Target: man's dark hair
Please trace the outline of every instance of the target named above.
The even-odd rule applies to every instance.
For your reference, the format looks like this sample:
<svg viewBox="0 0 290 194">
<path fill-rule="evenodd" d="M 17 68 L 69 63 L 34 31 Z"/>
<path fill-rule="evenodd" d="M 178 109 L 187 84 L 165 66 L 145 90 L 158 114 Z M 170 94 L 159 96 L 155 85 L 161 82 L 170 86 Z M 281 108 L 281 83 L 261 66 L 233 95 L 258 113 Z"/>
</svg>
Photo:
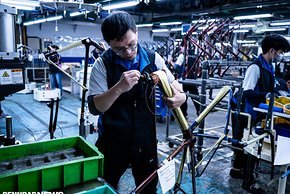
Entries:
<svg viewBox="0 0 290 194">
<path fill-rule="evenodd" d="M 288 52 L 290 50 L 290 46 L 289 43 L 283 36 L 275 34 L 271 34 L 273 35 L 268 35 L 262 40 L 261 45 L 263 54 L 265 54 L 272 48 L 276 50 L 276 51 L 281 50 L 284 52 Z"/>
<path fill-rule="evenodd" d="M 105 18 L 102 24 L 101 29 L 103 36 L 104 40 L 108 43 L 112 40 L 122 41 L 124 37 L 124 36 L 128 30 L 133 30 L 131 31 L 135 32 L 137 31 L 136 24 L 132 16 L 126 12 L 122 11 L 117 11 L 112 13 L 107 17 Z"/>
</svg>

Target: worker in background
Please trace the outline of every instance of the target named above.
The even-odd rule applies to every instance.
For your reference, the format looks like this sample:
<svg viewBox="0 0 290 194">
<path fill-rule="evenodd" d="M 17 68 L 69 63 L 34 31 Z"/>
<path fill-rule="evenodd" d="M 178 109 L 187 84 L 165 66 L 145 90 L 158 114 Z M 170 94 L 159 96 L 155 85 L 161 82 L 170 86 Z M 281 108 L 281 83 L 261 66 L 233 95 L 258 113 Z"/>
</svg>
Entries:
<svg viewBox="0 0 290 194">
<path fill-rule="evenodd" d="M 157 148 L 155 126 L 155 116 L 152 112 L 155 108 L 155 96 L 150 95 L 153 88 L 152 84 L 148 84 L 140 80 L 140 76 L 146 72 L 149 74 L 157 70 L 163 70 L 167 73 L 167 78 L 173 90 L 173 98 L 166 98 L 166 103 L 169 108 L 176 108 L 186 101 L 186 95 L 182 92 L 182 87 L 167 68 L 164 61 L 159 54 L 143 48 L 138 42 L 136 25 L 132 16 L 125 12 L 118 11 L 112 13 L 105 18 L 101 26 L 103 37 L 110 47 L 96 61 L 91 71 L 90 79 L 88 101 L 90 112 L 94 115 L 100 115 L 99 125 L 99 136 L 96 145 L 104 155 L 104 179 L 116 189 L 120 178 L 126 170 L 130 163 L 136 186 L 140 184 L 153 172 L 157 169 Z M 142 193 L 156 193 L 157 177 L 144 188 Z"/>
<path fill-rule="evenodd" d="M 253 110 L 254 107 L 258 107 L 260 103 L 265 103 L 266 99 L 266 95 L 270 92 L 274 90 L 274 69 L 273 62 L 282 60 L 284 52 L 287 52 L 290 48 L 288 41 L 283 37 L 279 35 L 272 34 L 265 37 L 261 42 L 262 52 L 258 57 L 258 58 L 253 61 L 251 65 L 249 65 L 246 71 L 242 86 L 244 91 L 243 94 L 245 105 L 242 111 L 250 114 L 252 118 L 251 123 L 252 128 L 265 117 L 261 117 L 257 112 Z M 253 174 L 257 158 L 250 154 L 244 154 L 244 152 L 240 152 L 236 151 L 234 155 L 232 168 L 230 171 L 230 175 L 234 178 L 243 178 L 242 188 L 246 190 L 251 193 L 262 193 L 263 191 L 256 182 Z M 241 140 L 243 136 L 243 131 L 245 127 L 245 122 L 242 118 L 241 120 L 235 128 L 233 124 L 233 135 L 234 139 Z"/>
<path fill-rule="evenodd" d="M 182 78 L 184 70 L 184 65 L 185 57 L 184 52 L 185 52 L 183 44 L 181 44 L 178 49 L 178 56 L 176 61 L 174 63 L 173 58 L 171 58 L 168 60 L 168 64 L 172 67 L 170 68 L 174 73 L 175 79 L 179 79 Z M 188 114 L 187 113 L 188 104 L 187 106 L 187 100 L 182 104 L 180 108 L 181 108 L 183 114 L 187 119 Z"/>
<path fill-rule="evenodd" d="M 170 58 L 168 61 L 168 62 L 172 67 L 173 71 L 175 72 L 176 76 L 177 79 L 181 78 L 183 74 L 184 64 L 185 58 L 184 51 L 185 53 L 184 46 L 181 44 L 178 49 L 178 56 L 176 61 L 174 63 L 173 58 Z"/>
<path fill-rule="evenodd" d="M 193 65 L 195 65 L 197 59 L 197 55 L 194 52 L 195 48 L 191 45 L 189 45 L 187 53 L 188 53 L 187 55 L 188 61 L 187 59 L 187 64 L 185 64 L 186 68 L 184 68 L 183 73 L 183 79 L 197 79 L 197 75 L 195 66 L 193 69 Z M 185 92 L 189 92 L 191 94 L 195 94 L 193 95 L 199 96 L 199 93 L 197 85 L 183 85 L 183 89 Z M 195 107 L 197 117 L 200 113 L 200 106 L 199 101 L 198 103 L 199 97 L 198 99 L 191 97 L 191 99 Z M 187 108 L 186 109 L 187 111 Z"/>
<path fill-rule="evenodd" d="M 50 76 L 50 85 L 51 89 L 59 88 L 62 96 L 62 78 L 63 74 L 61 70 L 56 67 L 55 65 L 51 64 L 49 64 Z M 51 45 L 47 47 L 48 52 L 56 52 L 48 58 L 50 59 L 50 60 L 60 67 L 61 67 L 61 58 L 59 54 L 55 51 L 59 49 L 60 48 L 56 45 Z"/>
<path fill-rule="evenodd" d="M 177 59 L 176 62 L 173 62 L 171 58 L 168 62 L 172 67 L 176 75 L 176 79 L 186 79 L 184 78 L 192 79 L 196 79 L 195 71 L 194 70 L 192 71 L 185 77 L 183 76 L 185 75 L 187 70 L 191 68 L 196 58 L 191 51 L 193 51 L 194 50 L 190 50 L 188 53 L 188 64 L 186 69 L 185 66 L 185 55 L 184 53 L 186 52 L 184 47 L 184 43 L 182 42 L 179 47 L 179 54 Z M 188 92 L 191 94 L 199 95 L 198 94 L 198 90 L 197 86 L 193 85 L 183 85 L 183 88 L 184 92 Z M 185 103 L 181 105 L 181 109 L 183 113 L 183 114 L 186 118 L 188 117 L 188 113 L 187 112 L 188 107 L 187 100 Z M 196 109 L 196 114 L 199 115 L 200 107 L 200 105 L 191 97 L 192 100 Z"/>
</svg>

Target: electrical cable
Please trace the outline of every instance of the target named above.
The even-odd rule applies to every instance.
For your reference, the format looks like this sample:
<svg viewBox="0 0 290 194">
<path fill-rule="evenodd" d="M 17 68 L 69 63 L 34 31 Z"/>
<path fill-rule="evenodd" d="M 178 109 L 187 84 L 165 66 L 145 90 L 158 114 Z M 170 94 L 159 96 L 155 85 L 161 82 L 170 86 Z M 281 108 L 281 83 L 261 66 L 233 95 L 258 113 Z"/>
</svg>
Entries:
<svg viewBox="0 0 290 194">
<path fill-rule="evenodd" d="M 64 135 L 63 130 L 58 123 L 57 126 L 60 130 L 61 132 L 61 136 L 63 139 Z"/>
<path fill-rule="evenodd" d="M 164 106 L 164 107 L 161 111 L 160 113 L 154 113 L 156 112 L 152 110 L 149 105 L 148 100 L 146 96 L 146 95 L 148 91 L 148 87 L 150 86 L 146 85 L 145 90 L 145 99 L 146 105 L 150 113 L 155 116 L 159 116 L 166 110 L 166 106 Z M 153 97 L 154 91 L 156 88 L 158 84 L 159 83 L 155 83 L 149 96 L 149 100 L 150 99 Z"/>
</svg>

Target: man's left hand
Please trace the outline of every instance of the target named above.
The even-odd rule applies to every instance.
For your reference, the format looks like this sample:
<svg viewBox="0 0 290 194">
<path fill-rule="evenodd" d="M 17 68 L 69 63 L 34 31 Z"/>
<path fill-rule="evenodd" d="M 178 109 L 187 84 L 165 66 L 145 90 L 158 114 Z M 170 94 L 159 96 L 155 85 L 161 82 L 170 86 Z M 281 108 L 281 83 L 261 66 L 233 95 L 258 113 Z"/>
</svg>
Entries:
<svg viewBox="0 0 290 194">
<path fill-rule="evenodd" d="M 170 87 L 172 88 L 173 95 L 170 99 L 170 97 L 163 97 L 164 101 L 169 108 L 174 108 L 172 109 L 180 107 L 186 100 L 186 94 L 182 92 L 180 92 L 176 89 L 174 87 Z"/>
</svg>

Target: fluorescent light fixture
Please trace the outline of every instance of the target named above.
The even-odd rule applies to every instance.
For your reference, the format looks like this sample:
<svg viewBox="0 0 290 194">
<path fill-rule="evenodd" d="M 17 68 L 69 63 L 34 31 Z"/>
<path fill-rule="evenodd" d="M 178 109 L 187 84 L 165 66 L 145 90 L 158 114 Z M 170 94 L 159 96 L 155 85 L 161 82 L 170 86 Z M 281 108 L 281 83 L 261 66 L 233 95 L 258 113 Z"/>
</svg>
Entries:
<svg viewBox="0 0 290 194">
<path fill-rule="evenodd" d="M 171 28 L 170 32 L 171 31 L 182 31 L 182 28 Z"/>
<path fill-rule="evenodd" d="M 241 28 L 252 28 L 256 26 L 253 24 L 245 24 L 241 25 L 231 25 L 228 27 L 236 29 Z"/>
<path fill-rule="evenodd" d="M 208 24 L 207 26 L 203 26 L 196 28 L 199 30 L 203 30 L 209 27 Z M 209 31 L 211 32 L 217 29 L 217 26 L 215 26 Z"/>
<path fill-rule="evenodd" d="M 243 44 L 253 44 L 257 42 L 254 40 L 237 40 L 238 43 Z"/>
<path fill-rule="evenodd" d="M 208 15 L 210 13 L 206 12 L 203 12 L 198 14 L 199 16 Z"/>
<path fill-rule="evenodd" d="M 165 23 L 160 23 L 160 26 L 173 25 L 179 25 L 183 23 L 181 22 L 167 22 Z"/>
<path fill-rule="evenodd" d="M 24 22 L 23 25 L 26 26 L 40 23 L 46 22 L 46 18 L 42 18 L 44 19 L 33 20 L 33 21 Z"/>
<path fill-rule="evenodd" d="M 86 14 L 91 12 L 89 11 L 76 11 L 78 12 L 74 12 L 70 13 L 70 17 L 73 17 Z"/>
<path fill-rule="evenodd" d="M 151 31 L 155 33 L 164 32 L 168 32 L 170 30 L 166 29 L 155 29 Z"/>
<path fill-rule="evenodd" d="M 249 30 L 233 30 L 233 33 L 244 33 L 249 32 Z"/>
<path fill-rule="evenodd" d="M 270 26 L 290 26 L 290 21 L 286 22 L 274 22 L 270 23 Z"/>
<path fill-rule="evenodd" d="M 55 17 L 50 17 L 46 18 L 46 21 L 53 21 L 58 20 L 63 18 L 63 16 L 53 16 Z"/>
<path fill-rule="evenodd" d="M 151 24 L 137 24 L 136 26 L 140 28 L 141 27 L 152 27 L 153 26 L 152 22 Z"/>
<path fill-rule="evenodd" d="M 40 6 L 38 1 L 34 1 L 30 0 L 32 1 L 22 0 L 23 1 L 15 0 L 1 0 L 1 2 L 0 0 L 1 4 L 5 4 L 16 5 L 20 5 L 34 7 L 38 7 Z"/>
<path fill-rule="evenodd" d="M 255 15 L 251 15 L 243 16 L 238 16 L 234 17 L 234 20 L 240 20 L 249 19 L 253 19 L 264 18 L 273 17 L 273 14 L 259 14 Z"/>
<path fill-rule="evenodd" d="M 220 21 L 218 20 L 220 19 L 213 19 L 205 20 L 201 19 L 203 20 L 194 20 L 190 22 L 195 23 L 203 23 L 207 21 L 208 22 Z"/>
<path fill-rule="evenodd" d="M 284 31 L 287 29 L 285 28 L 264 28 L 266 29 L 261 29 L 258 31 L 263 32 L 277 31 Z"/>
<path fill-rule="evenodd" d="M 128 7 L 136 6 L 139 2 L 137 1 L 127 1 L 129 2 L 125 2 L 113 4 L 109 4 L 102 7 L 103 10 L 107 10 L 118 9 Z"/>
<path fill-rule="evenodd" d="M 257 47 L 259 45 L 257 44 L 243 44 L 240 46 L 245 47 Z"/>
<path fill-rule="evenodd" d="M 35 7 L 39 7 L 40 6 L 38 2 L 34 1 L 24 1 L 8 0 L 0 0 L 0 3 L 3 4 L 4 4 L 11 7 L 15 7 L 16 9 L 25 10 L 35 10 Z"/>
<path fill-rule="evenodd" d="M 203 30 L 207 28 L 209 26 L 202 26 L 198 27 L 198 30 Z"/>
<path fill-rule="evenodd" d="M 35 7 L 25 6 L 21 5 L 17 5 L 7 4 L 5 2 L 5 5 L 16 8 L 16 9 L 21 10 L 25 10 L 30 11 L 35 10 Z"/>
<path fill-rule="evenodd" d="M 42 23 L 45 22 L 58 20 L 63 18 L 63 16 L 55 16 L 53 17 L 44 18 L 40 19 L 26 22 L 23 23 L 24 27 L 25 26 L 36 24 Z"/>
</svg>

